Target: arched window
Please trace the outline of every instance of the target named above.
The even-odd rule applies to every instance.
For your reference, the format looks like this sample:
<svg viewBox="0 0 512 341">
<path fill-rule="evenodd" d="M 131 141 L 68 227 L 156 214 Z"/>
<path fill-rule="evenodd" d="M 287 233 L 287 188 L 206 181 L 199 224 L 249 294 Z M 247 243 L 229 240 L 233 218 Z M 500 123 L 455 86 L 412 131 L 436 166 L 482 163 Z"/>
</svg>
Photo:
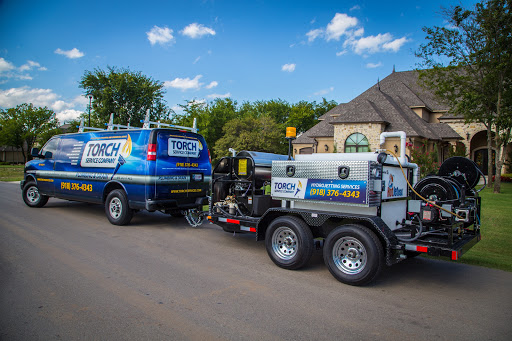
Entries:
<svg viewBox="0 0 512 341">
<path fill-rule="evenodd" d="M 359 133 L 355 133 L 353 134 L 352 134 L 346 139 L 345 144 L 345 153 L 349 153 L 366 152 L 370 151 L 369 146 L 368 140 L 367 139 L 363 134 Z"/>
</svg>

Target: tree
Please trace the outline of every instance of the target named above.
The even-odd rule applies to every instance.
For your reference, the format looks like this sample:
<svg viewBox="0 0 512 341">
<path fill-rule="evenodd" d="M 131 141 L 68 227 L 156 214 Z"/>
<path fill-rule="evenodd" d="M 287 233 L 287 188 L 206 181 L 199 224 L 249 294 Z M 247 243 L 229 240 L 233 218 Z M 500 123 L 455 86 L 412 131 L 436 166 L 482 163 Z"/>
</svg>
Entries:
<svg viewBox="0 0 512 341">
<path fill-rule="evenodd" d="M 324 97 L 322 103 L 319 104 L 315 101 L 312 102 L 302 101 L 292 105 L 288 117 L 284 125 L 294 127 L 297 129 L 297 134 L 303 133 L 308 130 L 316 124 L 319 117 L 320 117 L 333 108 L 338 104 L 334 101 L 328 102 Z"/>
<path fill-rule="evenodd" d="M 237 106 L 237 102 L 229 98 L 221 99 L 219 98 L 210 103 L 190 101 L 183 105 L 178 105 L 183 109 L 183 114 L 174 116 L 172 120 L 172 123 L 183 126 L 191 127 L 193 124 L 193 120 L 195 117 L 198 131 L 205 139 L 209 147 L 213 147 L 216 141 L 220 139 L 223 135 L 223 129 L 226 123 L 239 116 Z M 212 158 L 217 158 L 217 155 L 213 152 Z"/>
<path fill-rule="evenodd" d="M 135 126 L 142 126 L 141 120 L 143 120 L 148 109 L 151 111 L 151 120 L 157 120 L 168 117 L 169 111 L 163 99 L 164 92 L 162 83 L 144 75 L 140 72 L 133 72 L 128 69 L 118 69 L 114 67 L 108 67 L 107 70 L 96 69 L 92 72 L 86 71 L 81 80 L 79 87 L 84 89 L 84 94 L 92 94 L 93 98 L 92 107 L 94 111 L 91 115 L 95 120 L 103 123 L 108 122 L 111 113 L 114 113 L 114 123 Z"/>
<path fill-rule="evenodd" d="M 179 115 L 173 115 L 171 123 L 183 126 L 192 126 L 195 117 L 199 131 L 204 137 L 212 153 L 212 159 L 216 159 L 227 154 L 229 148 L 247 149 L 271 152 L 286 153 L 285 128 L 294 125 L 299 133 L 307 130 L 316 124 L 318 118 L 336 105 L 334 101 L 329 102 L 324 99 L 322 103 L 301 101 L 296 104 L 291 105 L 287 102 L 280 99 L 276 100 L 249 102 L 245 102 L 239 106 L 235 100 L 227 99 L 216 99 L 212 102 L 188 101 L 183 105 L 179 105 L 184 112 Z M 272 134 L 267 131 L 259 137 L 263 126 L 262 121 L 271 119 L 269 124 L 274 130 Z M 264 143 L 260 138 L 271 138 L 275 136 L 281 136 L 280 140 L 274 141 L 270 144 Z M 244 128 L 240 126 L 241 122 L 248 124 Z M 253 138 L 251 142 L 245 139 L 249 136 Z M 236 134 L 230 137 L 225 134 Z M 220 141 L 220 146 L 216 144 Z"/>
<path fill-rule="evenodd" d="M 48 132 L 58 127 L 58 122 L 53 111 L 47 108 L 35 107 L 31 104 L 24 103 L 13 108 L 0 112 L 0 143 L 6 145 L 21 149 L 25 161 L 28 161 L 29 152 L 35 144 L 37 140 L 43 145 L 47 140 L 41 141 L 41 137 Z"/>
<path fill-rule="evenodd" d="M 246 116 L 242 118 L 236 118 L 228 122 L 223 127 L 224 136 L 217 141 L 214 147 L 215 155 L 219 156 L 225 156 L 229 155 L 229 148 L 233 148 L 238 151 L 242 150 L 246 150 L 266 152 L 281 154 L 285 154 L 287 146 L 284 137 L 278 125 L 273 118 L 268 115 L 263 115 L 259 117 Z"/>
<path fill-rule="evenodd" d="M 483 123 L 487 130 L 487 143 L 489 155 L 489 170 L 493 169 L 492 160 L 492 148 L 493 142 L 497 149 L 497 171 L 500 175 L 505 155 L 504 150 L 509 142 L 512 125 L 511 112 L 512 105 L 511 101 L 512 63 L 511 53 L 512 45 L 512 19 L 510 0 L 486 0 L 476 5 L 474 10 L 465 9 L 460 6 L 443 9 L 442 14 L 449 24 L 443 27 L 423 28 L 428 42 L 421 45 L 415 55 L 423 60 L 420 66 L 428 69 L 419 70 L 421 81 L 435 93 L 438 97 L 449 105 L 452 112 L 463 117 L 467 123 L 476 122 Z M 500 177 L 496 177 L 494 192 L 500 192 Z M 492 172 L 489 172 L 489 186 L 492 179 Z"/>
</svg>

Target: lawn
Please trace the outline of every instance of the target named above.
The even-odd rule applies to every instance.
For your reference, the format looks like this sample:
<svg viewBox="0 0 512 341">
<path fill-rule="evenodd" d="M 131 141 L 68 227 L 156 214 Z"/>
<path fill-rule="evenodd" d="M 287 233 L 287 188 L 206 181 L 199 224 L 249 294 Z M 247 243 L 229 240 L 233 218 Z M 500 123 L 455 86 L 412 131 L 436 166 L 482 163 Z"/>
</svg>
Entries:
<svg viewBox="0 0 512 341">
<path fill-rule="evenodd" d="M 482 240 L 466 253 L 462 257 L 459 262 L 473 265 L 477 265 L 509 271 L 512 271 L 512 183 L 502 183 L 501 193 L 495 195 L 491 189 L 484 189 L 480 194 L 482 198 L 482 221 L 481 228 Z"/>
<path fill-rule="evenodd" d="M 19 181 L 23 179 L 23 169 L 24 165 L 0 165 L 0 181 Z"/>
</svg>

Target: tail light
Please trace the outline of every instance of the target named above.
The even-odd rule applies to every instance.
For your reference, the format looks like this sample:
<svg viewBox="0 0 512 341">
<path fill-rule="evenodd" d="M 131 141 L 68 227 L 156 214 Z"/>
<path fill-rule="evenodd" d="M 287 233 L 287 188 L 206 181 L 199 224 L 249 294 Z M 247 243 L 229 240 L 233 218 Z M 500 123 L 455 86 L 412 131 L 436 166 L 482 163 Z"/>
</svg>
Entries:
<svg viewBox="0 0 512 341">
<path fill-rule="evenodd" d="M 157 144 L 148 144 L 147 159 L 149 161 L 156 161 L 156 158 Z"/>
<path fill-rule="evenodd" d="M 209 159 L 211 165 L 211 156 L 210 151 L 207 147 Z"/>
</svg>

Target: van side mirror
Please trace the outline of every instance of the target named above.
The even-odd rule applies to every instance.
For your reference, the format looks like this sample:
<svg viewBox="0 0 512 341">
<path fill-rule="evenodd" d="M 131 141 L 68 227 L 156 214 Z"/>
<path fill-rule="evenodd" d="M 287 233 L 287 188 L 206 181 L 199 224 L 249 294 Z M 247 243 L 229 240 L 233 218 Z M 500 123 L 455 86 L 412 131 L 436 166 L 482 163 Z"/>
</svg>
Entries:
<svg viewBox="0 0 512 341">
<path fill-rule="evenodd" d="M 31 151 L 30 155 L 33 157 L 39 157 L 39 149 L 37 148 L 32 148 Z"/>
<path fill-rule="evenodd" d="M 44 157 L 46 159 L 52 159 L 53 155 L 54 154 L 50 151 L 46 151 L 48 152 L 45 152 Z"/>
</svg>

